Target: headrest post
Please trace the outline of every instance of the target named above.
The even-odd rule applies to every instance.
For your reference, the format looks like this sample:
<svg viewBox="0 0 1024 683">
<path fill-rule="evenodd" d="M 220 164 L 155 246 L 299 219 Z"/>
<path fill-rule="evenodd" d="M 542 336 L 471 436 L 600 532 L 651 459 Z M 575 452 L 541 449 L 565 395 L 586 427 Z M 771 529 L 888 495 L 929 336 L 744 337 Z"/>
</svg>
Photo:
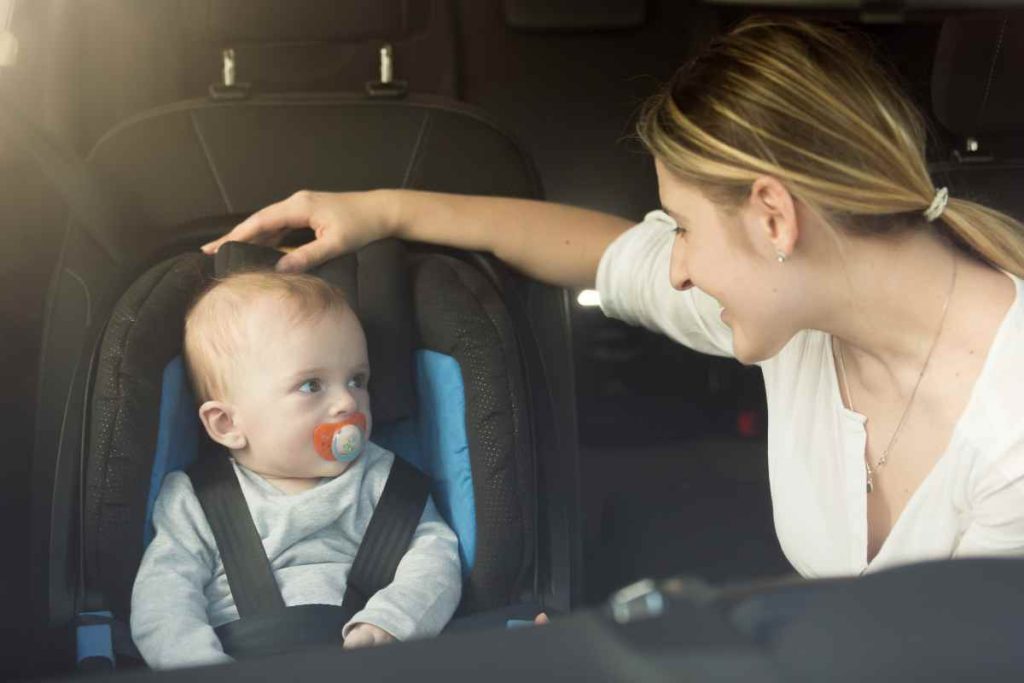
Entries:
<svg viewBox="0 0 1024 683">
<path fill-rule="evenodd" d="M 393 49 L 390 44 L 386 44 L 380 48 L 380 82 L 386 85 L 391 84 L 393 80 Z"/>
<path fill-rule="evenodd" d="M 235 51 L 231 48 L 226 48 L 222 50 L 222 68 L 223 78 L 222 83 L 227 89 L 235 86 L 236 77 L 235 58 Z"/>
<path fill-rule="evenodd" d="M 235 49 L 228 47 L 221 50 L 222 66 L 222 82 L 209 84 L 209 93 L 211 98 L 217 100 L 233 100 L 244 99 L 249 95 L 250 87 L 248 83 L 237 83 L 237 63 Z"/>
<path fill-rule="evenodd" d="M 394 64 L 393 57 L 394 53 L 392 44 L 385 44 L 380 48 L 379 73 L 380 79 L 376 81 L 370 81 L 366 83 L 366 91 L 369 96 L 375 98 L 400 98 L 406 96 L 409 87 L 405 81 L 394 79 Z"/>
</svg>

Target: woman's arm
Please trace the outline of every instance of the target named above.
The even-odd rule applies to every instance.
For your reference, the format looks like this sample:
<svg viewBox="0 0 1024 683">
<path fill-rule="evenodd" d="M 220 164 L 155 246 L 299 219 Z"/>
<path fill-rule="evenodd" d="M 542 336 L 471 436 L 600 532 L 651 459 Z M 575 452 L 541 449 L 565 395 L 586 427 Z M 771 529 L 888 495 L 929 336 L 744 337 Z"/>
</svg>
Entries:
<svg viewBox="0 0 1024 683">
<path fill-rule="evenodd" d="M 570 206 L 541 201 L 407 191 L 397 194 L 396 236 L 407 239 L 487 252 L 534 279 L 565 287 L 593 287 L 599 261 L 607 246 L 633 223 L 620 217 Z"/>
<path fill-rule="evenodd" d="M 530 277 L 553 284 L 572 287 L 593 286 L 599 261 L 607 245 L 632 224 L 626 219 L 598 212 L 541 201 L 396 190 L 380 190 L 367 192 L 345 193 L 298 192 L 287 199 L 258 211 L 219 239 L 202 247 L 211 254 L 224 242 L 233 240 L 275 245 L 290 229 L 308 227 L 314 230 L 315 239 L 281 259 L 278 267 L 283 270 L 305 270 L 337 255 L 360 248 L 370 242 L 390 236 L 465 249 L 489 252 Z"/>
</svg>

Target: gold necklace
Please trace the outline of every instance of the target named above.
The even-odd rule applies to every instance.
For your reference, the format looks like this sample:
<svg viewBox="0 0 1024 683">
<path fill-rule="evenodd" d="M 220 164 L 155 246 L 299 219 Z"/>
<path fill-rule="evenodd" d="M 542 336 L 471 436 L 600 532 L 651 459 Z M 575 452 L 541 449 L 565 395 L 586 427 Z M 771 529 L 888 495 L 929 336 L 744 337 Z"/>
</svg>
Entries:
<svg viewBox="0 0 1024 683">
<path fill-rule="evenodd" d="M 909 411 L 929 364 L 930 360 L 940 338 L 957 278 L 957 260 L 955 252 L 953 258 L 953 270 L 949 290 L 943 308 L 938 329 L 934 338 L 914 387 L 895 430 L 880 458 L 873 468 L 865 450 L 866 491 L 869 495 L 873 490 L 873 476 L 875 471 L 879 471 L 886 465 L 890 453 L 894 446 L 907 418 Z M 845 364 L 841 346 L 834 342 L 837 338 L 833 337 L 834 345 L 839 361 L 840 369 L 847 394 L 846 398 L 850 411 L 854 410 L 852 400 L 851 388 L 847 376 Z"/>
</svg>

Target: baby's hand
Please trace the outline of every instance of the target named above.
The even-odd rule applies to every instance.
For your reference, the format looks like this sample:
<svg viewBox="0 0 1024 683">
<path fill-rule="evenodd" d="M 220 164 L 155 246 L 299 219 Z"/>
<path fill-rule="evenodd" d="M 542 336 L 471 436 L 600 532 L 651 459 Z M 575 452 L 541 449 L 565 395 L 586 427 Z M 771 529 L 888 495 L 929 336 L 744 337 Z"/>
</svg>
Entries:
<svg viewBox="0 0 1024 683">
<path fill-rule="evenodd" d="M 367 623 L 357 623 L 349 632 L 343 643 L 343 648 L 347 649 L 351 649 L 368 646 L 375 646 L 393 642 L 397 639 L 386 631 L 374 625 Z"/>
</svg>

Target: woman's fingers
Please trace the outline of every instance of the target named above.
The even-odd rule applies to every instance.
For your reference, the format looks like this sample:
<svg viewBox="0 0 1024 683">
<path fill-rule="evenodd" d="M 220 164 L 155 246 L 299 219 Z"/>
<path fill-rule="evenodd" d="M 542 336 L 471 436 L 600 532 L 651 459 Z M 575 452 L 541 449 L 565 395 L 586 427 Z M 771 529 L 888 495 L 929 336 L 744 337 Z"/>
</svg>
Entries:
<svg viewBox="0 0 1024 683">
<path fill-rule="evenodd" d="M 279 245 L 291 228 L 282 228 L 275 230 L 268 230 L 247 240 L 250 243 L 264 246 L 275 247 Z M 220 243 L 217 247 L 218 248 L 228 241 L 232 241 L 226 234 Z M 241 239 L 233 241 L 242 241 Z"/>
<path fill-rule="evenodd" d="M 254 213 L 223 236 L 202 246 L 202 252 L 213 255 L 227 241 L 246 242 L 268 246 L 277 246 L 289 231 L 296 228 L 312 228 L 315 236 L 313 240 L 281 258 L 276 266 L 277 270 L 285 272 L 298 272 L 308 270 L 345 251 L 358 248 L 365 243 L 365 239 L 352 239 L 350 224 L 344 204 L 339 200 L 343 195 L 300 191 L 288 198 Z"/>
<path fill-rule="evenodd" d="M 548 616 L 542 612 L 537 615 L 534 620 L 534 623 L 538 625 L 542 625 L 550 623 Z"/>
<path fill-rule="evenodd" d="M 313 209 L 314 193 L 302 190 L 284 200 L 268 206 L 254 213 L 223 236 L 200 247 L 204 253 L 213 254 L 227 241 L 240 241 L 261 244 L 275 244 L 289 229 L 308 227 Z"/>
<path fill-rule="evenodd" d="M 288 253 L 280 259 L 275 266 L 276 270 L 283 272 L 300 272 L 308 270 L 341 253 L 341 247 L 328 237 L 325 236 L 303 245 Z"/>
</svg>

